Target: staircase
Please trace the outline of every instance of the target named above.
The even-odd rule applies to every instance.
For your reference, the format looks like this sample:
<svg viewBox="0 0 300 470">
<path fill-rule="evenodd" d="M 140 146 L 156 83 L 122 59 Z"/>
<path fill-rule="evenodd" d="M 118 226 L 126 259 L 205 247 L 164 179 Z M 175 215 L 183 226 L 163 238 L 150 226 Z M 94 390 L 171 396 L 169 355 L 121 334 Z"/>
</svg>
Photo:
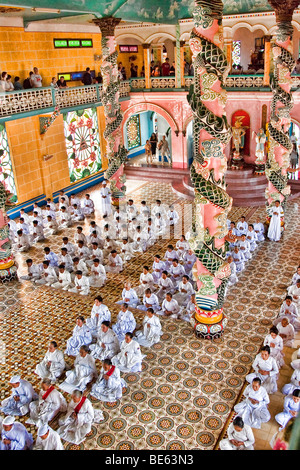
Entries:
<svg viewBox="0 0 300 470">
<path fill-rule="evenodd" d="M 259 176 L 253 174 L 253 168 L 249 166 L 241 170 L 227 170 L 225 177 L 228 193 L 233 199 L 233 205 L 243 207 L 264 206 L 266 202 L 265 193 L 268 183 L 267 179 L 265 175 Z M 190 173 L 189 169 L 177 169 L 166 167 L 157 166 L 147 167 L 136 167 L 127 165 L 125 168 L 126 179 L 137 180 L 152 181 L 170 183 L 174 192 L 180 197 L 190 200 L 194 200 L 194 189 L 190 177 Z M 300 180 L 290 180 L 289 183 L 291 187 L 291 199 L 300 196 Z"/>
</svg>

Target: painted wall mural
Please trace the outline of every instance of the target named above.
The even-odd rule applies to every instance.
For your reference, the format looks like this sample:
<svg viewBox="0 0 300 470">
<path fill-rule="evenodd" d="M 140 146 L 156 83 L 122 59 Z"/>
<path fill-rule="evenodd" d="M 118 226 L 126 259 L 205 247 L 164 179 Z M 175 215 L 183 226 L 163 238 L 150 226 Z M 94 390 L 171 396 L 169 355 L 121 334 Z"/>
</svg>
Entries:
<svg viewBox="0 0 300 470">
<path fill-rule="evenodd" d="M 140 119 L 139 115 L 132 115 L 128 120 L 126 124 L 126 130 L 128 146 L 128 150 L 130 150 L 141 145 L 141 140 L 140 123 Z"/>
<path fill-rule="evenodd" d="M 76 182 L 101 170 L 102 167 L 98 124 L 96 107 L 87 109 L 64 113 L 64 130 L 66 142 L 70 179 L 71 183 Z"/>
<path fill-rule="evenodd" d="M 0 182 L 3 184 L 4 188 L 12 194 L 11 202 L 17 203 L 17 193 L 12 164 L 10 153 L 8 140 L 6 130 L 4 125 L 0 123 Z"/>
</svg>

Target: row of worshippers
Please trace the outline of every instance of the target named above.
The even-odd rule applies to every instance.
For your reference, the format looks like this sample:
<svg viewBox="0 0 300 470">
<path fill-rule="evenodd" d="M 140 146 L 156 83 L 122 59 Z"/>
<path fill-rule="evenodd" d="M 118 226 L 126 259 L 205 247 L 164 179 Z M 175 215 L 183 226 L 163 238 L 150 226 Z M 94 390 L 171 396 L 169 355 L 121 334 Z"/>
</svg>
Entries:
<svg viewBox="0 0 300 470">
<path fill-rule="evenodd" d="M 252 428 L 261 429 L 261 424 L 267 422 L 272 418 L 268 409 L 270 401 L 269 395 L 278 391 L 277 382 L 280 368 L 285 364 L 283 348 L 294 348 L 295 332 L 300 331 L 300 320 L 296 303 L 300 295 L 300 265 L 293 276 L 291 285 L 287 289 L 291 295 L 287 295 L 280 308 L 279 313 L 264 340 L 264 345 L 256 356 L 252 365 L 253 372 L 247 375 L 246 379 L 249 384 L 244 391 L 244 399 L 233 408 L 238 415 L 228 429 L 228 437 L 219 442 L 221 450 L 253 449 L 254 440 Z M 293 372 L 289 382 L 284 385 L 281 391 L 284 396 L 282 411 L 275 415 L 275 419 L 279 426 L 279 432 L 283 430 L 289 423 L 297 417 L 300 411 L 300 348 L 297 353 L 297 358 L 290 363 Z M 275 445 L 277 432 L 270 441 L 271 448 Z"/>
</svg>

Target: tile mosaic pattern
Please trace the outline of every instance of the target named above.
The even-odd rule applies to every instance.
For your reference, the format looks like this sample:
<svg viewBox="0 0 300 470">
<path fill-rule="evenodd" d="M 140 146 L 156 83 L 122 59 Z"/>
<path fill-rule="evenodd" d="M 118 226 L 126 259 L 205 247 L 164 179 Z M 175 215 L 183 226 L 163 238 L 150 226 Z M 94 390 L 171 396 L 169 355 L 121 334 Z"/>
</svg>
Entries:
<svg viewBox="0 0 300 470">
<path fill-rule="evenodd" d="M 146 356 L 141 374 L 122 374 L 127 384 L 122 400 L 108 404 L 91 399 L 95 407 L 103 411 L 105 420 L 94 426 L 85 441 L 79 446 L 64 443 L 66 449 L 166 449 L 170 450 L 191 449 L 213 450 L 232 416 L 231 412 L 243 389 L 245 376 L 250 372 L 251 365 L 278 310 L 290 280 L 297 267 L 299 242 L 295 236 L 299 222 L 297 222 L 298 207 L 293 200 L 286 213 L 287 229 L 280 243 L 263 242 L 239 278 L 239 282 L 229 290 L 224 307 L 229 322 L 223 336 L 213 342 L 197 339 L 188 323 L 178 320 L 162 318 L 163 334 L 160 342 L 150 349 L 142 348 Z M 148 252 L 133 259 L 119 276 L 108 274 L 108 281 L 102 289 L 91 289 L 91 294 L 85 298 L 77 295 L 44 287 L 35 287 L 29 282 L 16 282 L 0 286 L 0 333 L 4 346 L 5 363 L 0 363 L 0 400 L 10 395 L 8 380 L 13 373 L 19 372 L 38 389 L 39 381 L 33 372 L 36 364 L 44 356 L 49 340 L 56 339 L 61 349 L 65 348 L 66 341 L 70 336 L 78 313 L 89 317 L 95 295 L 101 293 L 112 314 L 112 322 L 116 318 L 119 308 L 115 303 L 120 297 L 124 281 L 129 279 L 137 286 L 142 264 L 152 264 L 153 254 L 158 253 L 163 255 L 170 240 L 160 240 Z M 159 197 L 163 202 L 181 204 L 190 213 L 191 205 L 175 195 L 168 184 L 149 183 L 141 185 L 130 196 L 137 203 L 144 198 L 149 204 Z M 257 215 L 264 217 L 264 208 L 233 208 L 229 218 L 236 221 L 244 214 L 248 221 L 253 221 Z M 30 256 L 35 260 L 43 260 L 42 247 L 48 245 L 57 253 L 61 243 L 61 235 L 55 235 L 49 242 L 41 244 L 30 250 Z M 28 254 L 22 254 L 17 257 L 21 273 Z M 143 313 L 133 309 L 138 324 L 142 321 Z M 89 192 L 97 204 L 97 186 Z M 71 238 L 76 226 L 65 231 Z M 67 363 L 72 366 L 73 359 L 67 358 Z M 30 430 L 35 437 L 35 428 L 31 426 Z M 57 428 L 58 423 L 54 420 L 53 427 Z"/>
</svg>

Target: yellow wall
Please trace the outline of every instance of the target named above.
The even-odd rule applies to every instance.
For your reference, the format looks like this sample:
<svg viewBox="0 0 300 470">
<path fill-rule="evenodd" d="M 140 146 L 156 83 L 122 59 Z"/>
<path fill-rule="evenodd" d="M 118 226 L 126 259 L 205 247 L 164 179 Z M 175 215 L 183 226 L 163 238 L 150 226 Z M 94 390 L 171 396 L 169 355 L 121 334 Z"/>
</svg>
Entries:
<svg viewBox="0 0 300 470">
<path fill-rule="evenodd" d="M 71 71 L 81 71 L 89 67 L 93 70 L 95 70 L 97 75 L 100 70 L 100 61 L 94 61 L 94 54 L 101 55 L 101 34 L 95 34 L 85 33 L 25 32 L 23 28 L 9 27 L 0 27 L 0 60 L 1 72 L 5 71 L 13 77 L 20 76 L 21 84 L 36 65 L 43 79 L 43 86 L 49 86 L 52 77 L 60 73 Z M 91 38 L 93 41 L 93 48 L 63 49 L 54 49 L 53 38 L 72 38 L 76 39 L 81 38 Z M 82 85 L 80 82 L 70 82 L 69 86 L 77 86 Z"/>
</svg>

